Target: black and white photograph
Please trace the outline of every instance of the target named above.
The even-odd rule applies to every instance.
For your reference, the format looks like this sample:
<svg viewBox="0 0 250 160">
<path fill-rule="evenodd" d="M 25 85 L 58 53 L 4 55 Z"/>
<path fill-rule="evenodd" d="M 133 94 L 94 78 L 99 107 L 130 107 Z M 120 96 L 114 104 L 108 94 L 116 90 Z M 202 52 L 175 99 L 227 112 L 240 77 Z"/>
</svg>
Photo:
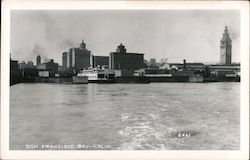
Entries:
<svg viewBox="0 0 250 160">
<path fill-rule="evenodd" d="M 247 111 L 243 95 L 247 95 L 242 88 L 244 79 L 243 74 L 248 75 L 248 71 L 242 60 L 242 56 L 248 54 L 242 47 L 243 25 L 245 20 L 240 9 L 230 8 L 193 8 L 162 9 L 132 8 L 120 9 L 115 7 L 106 9 L 43 9 L 10 9 L 9 14 L 9 52 L 4 54 L 9 60 L 8 101 L 8 151 L 141 151 L 199 151 L 203 150 L 234 151 L 241 151 L 244 147 L 242 141 L 242 110 Z"/>
</svg>

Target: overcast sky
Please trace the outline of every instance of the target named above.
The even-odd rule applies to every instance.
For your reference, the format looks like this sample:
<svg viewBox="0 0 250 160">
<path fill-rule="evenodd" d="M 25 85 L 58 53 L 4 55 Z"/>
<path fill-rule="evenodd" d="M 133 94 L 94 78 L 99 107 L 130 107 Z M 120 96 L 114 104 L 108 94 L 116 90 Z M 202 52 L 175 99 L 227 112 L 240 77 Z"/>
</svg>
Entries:
<svg viewBox="0 0 250 160">
<path fill-rule="evenodd" d="M 228 26 L 229 33 L 232 39 L 232 62 L 240 62 L 240 12 L 236 10 L 122 10 L 105 10 L 107 11 L 95 10 L 84 11 L 11 11 L 11 50 L 12 58 L 20 61 L 25 60 L 31 60 L 35 62 L 35 58 L 38 53 L 42 56 L 42 61 L 48 59 L 53 59 L 60 64 L 62 63 L 62 53 L 72 47 L 78 47 L 82 39 L 85 41 L 87 49 L 91 51 L 94 55 L 104 55 L 108 56 L 110 52 L 115 51 L 117 47 L 120 43 L 124 44 L 128 52 L 145 53 L 144 59 L 154 58 L 158 61 L 162 58 L 168 58 L 168 62 L 182 62 L 184 58 L 189 62 L 209 62 L 214 63 L 219 62 L 220 54 L 220 40 L 224 31 L 225 24 Z"/>
</svg>

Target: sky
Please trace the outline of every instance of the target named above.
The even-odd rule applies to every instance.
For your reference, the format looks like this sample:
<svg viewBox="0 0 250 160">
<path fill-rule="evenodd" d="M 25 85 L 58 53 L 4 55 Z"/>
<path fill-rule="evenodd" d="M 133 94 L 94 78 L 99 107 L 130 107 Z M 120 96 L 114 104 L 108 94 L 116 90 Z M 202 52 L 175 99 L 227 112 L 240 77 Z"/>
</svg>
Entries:
<svg viewBox="0 0 250 160">
<path fill-rule="evenodd" d="M 42 62 L 52 59 L 57 63 L 62 64 L 62 53 L 73 47 L 78 47 L 83 39 L 86 44 L 86 48 L 96 55 L 108 56 L 110 52 L 114 52 L 120 43 L 124 44 L 128 52 L 139 53 L 144 53 L 144 59 L 156 58 L 157 62 L 163 58 L 167 58 L 169 63 L 182 63 L 184 58 L 188 62 L 216 63 L 220 61 L 220 41 L 226 25 L 227 25 L 232 42 L 232 62 L 240 62 L 240 10 L 70 10 L 39 10 L 13 10 L 11 13 L 10 43 L 11 49 L 11 58 L 15 60 L 24 61 L 32 60 L 35 64 L 36 57 L 38 53 L 42 58 Z"/>
</svg>

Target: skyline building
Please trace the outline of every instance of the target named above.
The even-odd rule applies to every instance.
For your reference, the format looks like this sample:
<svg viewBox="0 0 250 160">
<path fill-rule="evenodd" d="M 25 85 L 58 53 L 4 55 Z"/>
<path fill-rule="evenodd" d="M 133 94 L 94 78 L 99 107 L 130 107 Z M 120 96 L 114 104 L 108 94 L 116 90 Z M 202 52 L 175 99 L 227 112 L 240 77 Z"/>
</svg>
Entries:
<svg viewBox="0 0 250 160">
<path fill-rule="evenodd" d="M 62 59 L 62 66 L 63 68 L 67 68 L 67 52 L 63 52 Z"/>
<path fill-rule="evenodd" d="M 36 60 L 36 65 L 39 66 L 37 65 L 41 64 L 41 56 L 39 55 L 37 55 Z"/>
<path fill-rule="evenodd" d="M 111 52 L 109 56 L 109 67 L 110 69 L 119 70 L 135 70 L 140 69 L 144 67 L 144 54 L 138 53 L 127 53 L 124 45 L 121 44 L 117 47 L 116 52 Z"/>
<path fill-rule="evenodd" d="M 40 70 L 54 72 L 54 73 L 58 71 L 58 65 L 59 67 L 58 63 L 55 63 L 53 59 L 50 59 L 50 61 L 45 63 L 39 64 L 37 67 L 38 70 Z"/>
<path fill-rule="evenodd" d="M 93 67 L 98 67 L 99 66 L 101 68 L 107 66 L 109 66 L 109 56 L 93 56 Z"/>
<path fill-rule="evenodd" d="M 63 68 L 71 68 L 76 70 L 77 71 L 84 69 L 86 69 L 91 66 L 93 65 L 93 56 L 89 50 L 87 48 L 86 50 L 86 45 L 82 39 L 82 42 L 80 43 L 80 47 L 70 48 L 68 52 L 63 52 L 62 57 L 62 64 Z"/>
<path fill-rule="evenodd" d="M 231 64 L 232 50 L 232 42 L 230 37 L 229 34 L 227 27 L 226 25 L 224 31 L 223 36 L 220 42 L 220 63 L 223 64 Z"/>
</svg>

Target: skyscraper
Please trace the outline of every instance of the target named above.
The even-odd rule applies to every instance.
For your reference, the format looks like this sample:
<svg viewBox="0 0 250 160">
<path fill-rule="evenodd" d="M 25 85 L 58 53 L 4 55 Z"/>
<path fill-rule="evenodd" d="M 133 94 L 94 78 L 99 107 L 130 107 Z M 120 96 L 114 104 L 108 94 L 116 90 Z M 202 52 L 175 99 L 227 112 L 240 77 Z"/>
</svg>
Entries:
<svg viewBox="0 0 250 160">
<path fill-rule="evenodd" d="M 62 59 L 62 66 L 63 68 L 67 68 L 67 52 L 63 52 Z"/>
<path fill-rule="evenodd" d="M 39 66 L 37 65 L 41 64 L 41 59 L 40 55 L 37 55 L 36 60 L 36 65 Z"/>
<path fill-rule="evenodd" d="M 232 49 L 232 44 L 231 39 L 228 32 L 227 26 L 226 25 L 224 31 L 223 36 L 220 42 L 220 60 L 221 64 L 231 64 L 231 60 L 232 52 L 231 47 Z"/>
<path fill-rule="evenodd" d="M 86 49 L 86 45 L 83 40 L 80 45 L 80 47 L 76 48 L 77 47 L 71 48 L 70 48 L 68 52 L 63 52 L 62 57 L 63 67 L 66 68 L 70 68 L 74 69 L 78 72 L 79 70 L 86 69 L 91 66 L 93 65 L 92 62 L 92 55 L 90 51 Z"/>
</svg>

